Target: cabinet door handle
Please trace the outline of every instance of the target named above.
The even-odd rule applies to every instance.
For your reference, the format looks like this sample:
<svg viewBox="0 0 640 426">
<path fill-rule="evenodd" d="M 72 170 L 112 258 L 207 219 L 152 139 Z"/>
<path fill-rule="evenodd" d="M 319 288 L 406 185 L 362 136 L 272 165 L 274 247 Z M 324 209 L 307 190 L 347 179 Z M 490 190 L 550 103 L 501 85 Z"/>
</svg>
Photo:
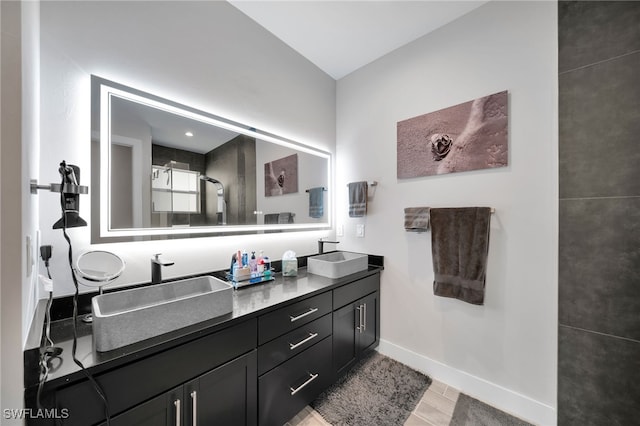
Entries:
<svg viewBox="0 0 640 426">
<path fill-rule="evenodd" d="M 192 399 L 192 424 L 193 426 L 197 426 L 197 393 L 195 390 L 190 393 L 190 395 Z"/>
<path fill-rule="evenodd" d="M 311 308 L 306 312 L 304 312 L 304 313 L 297 316 L 290 316 L 290 321 L 293 322 L 294 322 L 302 318 L 314 313 L 318 311 L 318 308 Z"/>
<path fill-rule="evenodd" d="M 175 425 L 178 426 L 180 426 L 181 422 L 181 403 L 180 399 L 176 399 L 174 402 L 174 405 L 176 409 Z"/>
<path fill-rule="evenodd" d="M 360 305 L 356 307 L 356 309 L 358 312 L 358 322 L 355 328 L 360 332 L 361 332 L 362 316 L 361 311 L 362 305 Z"/>
<path fill-rule="evenodd" d="M 318 376 L 317 372 L 316 374 L 309 373 L 309 379 L 308 379 L 302 384 L 298 387 L 294 389 L 295 388 L 290 387 L 291 392 L 291 396 L 293 396 L 294 395 L 305 387 L 318 377 Z"/>
<path fill-rule="evenodd" d="M 363 317 L 362 332 L 366 331 L 367 312 L 367 305 L 365 302 L 363 305 L 364 310 Z"/>
<path fill-rule="evenodd" d="M 290 350 L 293 350 L 307 342 L 317 337 L 318 335 L 318 333 L 309 333 L 309 336 L 305 338 L 299 342 L 295 344 L 289 343 L 290 345 Z"/>
</svg>

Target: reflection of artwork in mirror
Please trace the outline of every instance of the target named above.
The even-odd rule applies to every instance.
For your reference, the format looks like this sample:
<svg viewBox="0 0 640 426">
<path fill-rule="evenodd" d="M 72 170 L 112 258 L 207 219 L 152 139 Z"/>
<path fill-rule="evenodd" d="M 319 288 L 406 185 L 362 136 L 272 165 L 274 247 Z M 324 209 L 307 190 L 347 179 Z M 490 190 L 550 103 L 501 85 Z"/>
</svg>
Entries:
<svg viewBox="0 0 640 426">
<path fill-rule="evenodd" d="M 283 158 L 266 163 L 265 164 L 265 196 L 274 196 L 298 192 L 298 158 L 297 153 Z"/>
<path fill-rule="evenodd" d="M 131 237 L 128 241 L 182 234 L 238 233 L 326 228 L 330 225 L 330 217 L 314 218 L 308 216 L 309 201 L 306 193 L 299 193 L 298 185 L 308 188 L 320 186 L 330 188 L 330 154 L 295 142 L 134 89 L 93 76 L 92 81 L 92 183 L 92 243 L 105 242 L 104 238 Z M 266 220 L 267 215 L 277 215 L 278 221 Z M 272 195 L 288 195 L 271 201 Z"/>
</svg>

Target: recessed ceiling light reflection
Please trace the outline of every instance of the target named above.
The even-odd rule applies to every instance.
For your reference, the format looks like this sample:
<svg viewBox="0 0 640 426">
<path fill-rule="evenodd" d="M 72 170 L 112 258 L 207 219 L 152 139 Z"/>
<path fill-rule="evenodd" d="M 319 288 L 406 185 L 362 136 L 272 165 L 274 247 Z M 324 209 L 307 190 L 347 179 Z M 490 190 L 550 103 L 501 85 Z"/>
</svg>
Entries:
<svg viewBox="0 0 640 426">
<path fill-rule="evenodd" d="M 192 137 L 193 135 L 193 133 L 189 131 L 188 131 L 184 134 L 188 137 Z"/>
</svg>

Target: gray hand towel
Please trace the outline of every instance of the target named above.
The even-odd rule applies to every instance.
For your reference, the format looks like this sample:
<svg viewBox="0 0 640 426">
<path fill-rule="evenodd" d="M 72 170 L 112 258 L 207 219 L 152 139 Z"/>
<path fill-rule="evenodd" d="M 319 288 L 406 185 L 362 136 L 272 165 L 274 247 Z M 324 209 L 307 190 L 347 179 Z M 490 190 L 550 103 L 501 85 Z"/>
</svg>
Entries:
<svg viewBox="0 0 640 426">
<path fill-rule="evenodd" d="M 278 216 L 278 224 L 287 224 L 294 223 L 294 214 L 289 212 L 280 212 Z"/>
<path fill-rule="evenodd" d="M 324 187 L 317 187 L 309 189 L 309 216 L 312 218 L 321 218 L 323 215 L 323 199 Z"/>
<path fill-rule="evenodd" d="M 264 215 L 264 224 L 278 224 L 279 214 L 277 213 L 270 213 Z"/>
<path fill-rule="evenodd" d="M 434 294 L 439 296 L 456 298 L 472 304 L 482 305 L 484 301 L 484 293 L 489 241 L 491 209 L 487 207 L 473 207 L 471 208 L 447 208 L 441 209 L 431 208 L 430 213 L 430 219 L 432 238 L 432 250 L 434 273 Z"/>
<path fill-rule="evenodd" d="M 430 207 L 412 207 L 410 208 L 404 208 L 404 227 L 406 231 L 413 232 L 424 232 L 429 230 L 429 223 Z"/>
<path fill-rule="evenodd" d="M 348 184 L 349 192 L 349 217 L 362 217 L 366 215 L 367 208 L 368 185 L 367 181 L 362 181 L 360 182 L 353 182 Z"/>
</svg>

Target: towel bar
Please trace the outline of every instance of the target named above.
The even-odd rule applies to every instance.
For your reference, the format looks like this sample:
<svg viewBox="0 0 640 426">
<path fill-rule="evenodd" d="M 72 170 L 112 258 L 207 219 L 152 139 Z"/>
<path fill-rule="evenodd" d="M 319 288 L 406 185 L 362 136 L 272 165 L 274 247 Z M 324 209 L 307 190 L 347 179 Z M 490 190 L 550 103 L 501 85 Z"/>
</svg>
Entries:
<svg viewBox="0 0 640 426">
<path fill-rule="evenodd" d="M 326 192 L 327 191 L 329 191 L 324 187 L 322 187 L 322 190 Z M 306 193 L 309 193 L 310 191 L 310 189 L 305 190 Z"/>
<path fill-rule="evenodd" d="M 368 186 L 377 186 L 378 182 L 376 181 L 367 181 Z M 348 187 L 348 184 L 347 185 Z"/>
</svg>

